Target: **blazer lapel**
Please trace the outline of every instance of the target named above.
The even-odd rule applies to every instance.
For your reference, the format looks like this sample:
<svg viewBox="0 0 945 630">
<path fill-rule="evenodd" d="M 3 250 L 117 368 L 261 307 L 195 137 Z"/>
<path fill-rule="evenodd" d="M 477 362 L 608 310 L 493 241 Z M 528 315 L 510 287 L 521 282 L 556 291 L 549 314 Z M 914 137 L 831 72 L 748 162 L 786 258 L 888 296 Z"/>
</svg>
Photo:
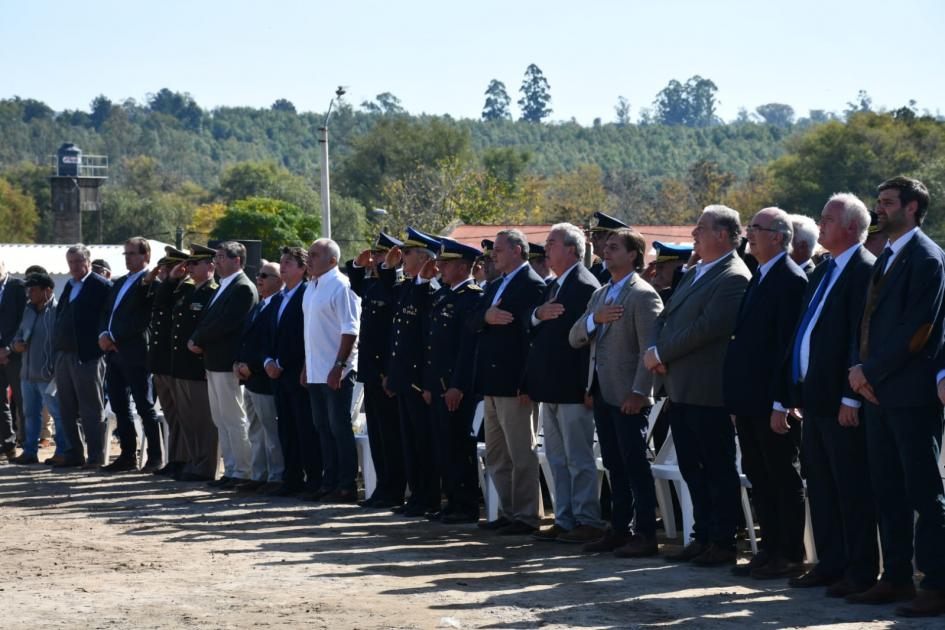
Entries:
<svg viewBox="0 0 945 630">
<path fill-rule="evenodd" d="M 880 281 L 883 285 L 879 290 L 879 294 L 876 298 L 873 308 L 874 311 L 890 292 L 892 287 L 896 286 L 898 278 L 903 272 L 911 255 L 915 249 L 917 240 L 920 236 L 921 232 L 915 234 L 895 257 L 890 267 L 882 277 Z"/>
<path fill-rule="evenodd" d="M 621 289 L 613 303 L 614 304 L 625 305 L 629 293 L 633 284 L 637 281 L 638 276 L 635 272 L 627 281 Z M 605 323 L 601 325 L 601 330 L 598 336 L 598 340 L 603 337 L 610 328 L 610 324 Z"/>
<path fill-rule="evenodd" d="M 733 251 L 702 275 L 697 282 L 694 282 L 696 268 L 690 269 L 684 277 L 676 291 L 670 299 L 670 302 L 666 310 L 667 315 L 673 311 L 692 295 L 702 290 L 706 287 L 711 284 L 712 280 L 724 270 L 728 269 L 732 262 L 732 258 L 738 254 Z"/>
</svg>

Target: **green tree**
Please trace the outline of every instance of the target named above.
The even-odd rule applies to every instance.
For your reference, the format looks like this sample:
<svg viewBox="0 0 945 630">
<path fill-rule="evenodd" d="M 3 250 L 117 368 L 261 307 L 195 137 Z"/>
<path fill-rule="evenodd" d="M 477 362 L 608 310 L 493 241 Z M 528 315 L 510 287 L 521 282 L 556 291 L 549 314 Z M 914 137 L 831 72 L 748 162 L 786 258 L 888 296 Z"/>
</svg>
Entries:
<svg viewBox="0 0 945 630">
<path fill-rule="evenodd" d="M 149 95 L 148 102 L 151 111 L 165 114 L 178 120 L 184 128 L 193 131 L 200 131 L 204 114 L 190 94 L 174 92 L 167 88 L 163 88 L 153 95 Z"/>
<path fill-rule="evenodd" d="M 794 110 L 790 105 L 779 103 L 768 103 L 757 107 L 756 112 L 766 123 L 782 127 L 786 127 L 792 124 L 794 119 Z"/>
<path fill-rule="evenodd" d="M 662 125 L 684 125 L 694 127 L 706 127 L 714 124 L 718 121 L 715 114 L 717 103 L 715 97 L 717 86 L 710 80 L 695 74 L 684 85 L 674 79 L 658 94 L 654 104 L 656 112 L 656 120 Z"/>
<path fill-rule="evenodd" d="M 254 197 L 262 197 L 285 201 L 299 207 L 304 211 L 311 214 L 320 214 L 320 202 L 318 194 L 304 178 L 293 174 L 286 169 L 272 162 L 243 162 L 227 168 L 220 176 L 218 194 L 222 201 L 229 205 L 239 200 Z"/>
<path fill-rule="evenodd" d="M 383 115 L 402 115 L 406 113 L 399 98 L 389 92 L 383 92 L 375 97 L 375 101 L 364 101 L 361 105 L 366 111 L 372 114 Z"/>
<path fill-rule="evenodd" d="M 90 107 L 91 112 L 90 117 L 90 121 L 92 125 L 97 131 L 101 130 L 102 126 L 111 114 L 114 107 L 113 102 L 103 95 L 99 95 L 91 102 Z"/>
<path fill-rule="evenodd" d="M 38 219 L 33 198 L 22 191 L 17 189 L 5 179 L 0 178 L 0 241 L 8 243 L 29 243 L 33 242 L 36 226 Z"/>
<path fill-rule="evenodd" d="M 212 237 L 218 239 L 254 239 L 262 241 L 262 257 L 271 260 L 278 260 L 283 246 L 307 246 L 318 237 L 320 230 L 320 219 L 317 215 L 305 213 L 300 207 L 281 200 L 259 197 L 253 197 L 233 202 L 216 223 L 211 233 Z"/>
<path fill-rule="evenodd" d="M 527 68 L 520 90 L 522 97 L 518 102 L 521 112 L 521 120 L 534 123 L 540 123 L 551 114 L 552 110 L 549 106 L 551 100 L 549 83 L 537 65 L 531 63 Z"/>
<path fill-rule="evenodd" d="M 485 93 L 486 98 L 482 114 L 483 121 L 506 120 L 511 120 L 511 115 L 509 108 L 511 100 L 507 92 L 504 83 L 496 79 L 490 81 Z"/>
<path fill-rule="evenodd" d="M 11 184 L 15 190 L 21 191 L 32 198 L 36 214 L 38 218 L 36 223 L 35 240 L 40 243 L 48 243 L 53 241 L 53 221 L 51 204 L 50 169 L 30 162 L 22 162 L 3 171 L 0 176 Z"/>
<path fill-rule="evenodd" d="M 614 109 L 616 113 L 616 122 L 618 126 L 625 127 L 631 124 L 631 111 L 630 102 L 623 96 L 619 96 L 617 104 Z"/>
<path fill-rule="evenodd" d="M 514 190 L 517 186 L 518 181 L 525 171 L 532 157 L 532 153 L 528 151 L 509 147 L 487 148 L 482 157 L 482 164 L 487 174 L 510 190 Z"/>
<path fill-rule="evenodd" d="M 296 114 L 297 112 L 294 104 L 290 101 L 284 98 L 280 98 L 275 101 L 271 106 L 271 110 L 280 112 L 284 112 L 292 114 Z"/>
</svg>

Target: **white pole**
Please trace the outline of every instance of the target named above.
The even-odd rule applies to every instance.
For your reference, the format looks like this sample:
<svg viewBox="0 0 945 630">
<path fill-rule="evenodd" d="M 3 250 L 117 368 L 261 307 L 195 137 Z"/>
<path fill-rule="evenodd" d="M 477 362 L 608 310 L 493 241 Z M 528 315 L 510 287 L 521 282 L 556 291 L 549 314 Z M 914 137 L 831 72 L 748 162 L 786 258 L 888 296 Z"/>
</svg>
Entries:
<svg viewBox="0 0 945 630">
<path fill-rule="evenodd" d="M 329 171 L 328 127 L 326 117 L 326 122 L 324 126 L 320 128 L 321 134 L 320 142 L 322 151 L 321 164 L 321 203 L 322 225 L 322 235 L 331 239 L 330 208 Z"/>
</svg>

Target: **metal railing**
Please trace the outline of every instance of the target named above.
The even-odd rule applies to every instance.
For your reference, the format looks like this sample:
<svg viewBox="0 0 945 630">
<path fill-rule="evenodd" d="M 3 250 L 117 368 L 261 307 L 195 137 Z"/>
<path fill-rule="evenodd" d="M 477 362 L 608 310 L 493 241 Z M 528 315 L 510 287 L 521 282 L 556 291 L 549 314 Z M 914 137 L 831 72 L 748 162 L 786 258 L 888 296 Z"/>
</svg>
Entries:
<svg viewBox="0 0 945 630">
<path fill-rule="evenodd" d="M 91 178 L 108 178 L 108 156 L 98 155 L 81 154 L 78 158 L 77 171 L 74 176 Z M 61 176 L 59 160 L 57 155 L 50 155 L 47 159 L 54 175 Z M 73 176 L 71 173 L 66 176 Z"/>
</svg>

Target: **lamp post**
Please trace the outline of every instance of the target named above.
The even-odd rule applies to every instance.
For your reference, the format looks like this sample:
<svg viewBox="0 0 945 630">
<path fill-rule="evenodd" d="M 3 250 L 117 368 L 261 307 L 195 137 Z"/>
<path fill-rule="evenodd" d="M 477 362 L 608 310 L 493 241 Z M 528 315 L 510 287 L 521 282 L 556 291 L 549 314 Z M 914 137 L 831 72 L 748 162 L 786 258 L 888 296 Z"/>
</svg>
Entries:
<svg viewBox="0 0 945 630">
<path fill-rule="evenodd" d="M 343 86 L 339 86 L 335 93 L 335 97 L 331 101 L 322 127 L 319 128 L 321 135 L 319 142 L 321 146 L 322 157 L 320 173 L 321 177 L 321 199 L 322 221 L 323 227 L 322 232 L 325 237 L 331 238 L 330 211 L 329 166 L 328 125 L 332 112 L 333 105 L 336 99 L 340 99 L 346 92 Z"/>
</svg>

